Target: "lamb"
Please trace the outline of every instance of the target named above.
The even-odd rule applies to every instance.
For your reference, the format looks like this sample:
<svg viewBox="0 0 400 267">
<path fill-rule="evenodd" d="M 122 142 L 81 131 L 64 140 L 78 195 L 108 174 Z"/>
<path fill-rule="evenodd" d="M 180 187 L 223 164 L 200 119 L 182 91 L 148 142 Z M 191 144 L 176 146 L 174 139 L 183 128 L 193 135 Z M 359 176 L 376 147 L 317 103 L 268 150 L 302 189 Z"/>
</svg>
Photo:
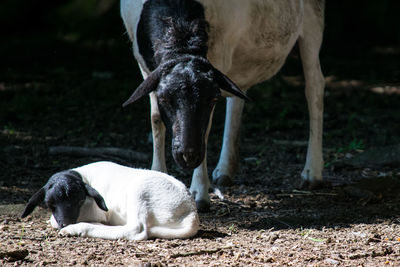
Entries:
<svg viewBox="0 0 400 267">
<path fill-rule="evenodd" d="M 30 198 L 21 217 L 23 218 L 30 214 L 36 206 L 43 202 L 51 211 L 50 223 L 55 228 L 61 229 L 59 234 L 66 235 L 112 239 L 145 240 L 151 238 L 188 238 L 194 236 L 199 228 L 199 219 L 194 199 L 184 184 L 167 174 L 150 170 L 130 168 L 110 162 L 96 162 L 77 168 L 56 173 L 48 181 L 45 185 Z"/>
<path fill-rule="evenodd" d="M 322 140 L 324 80 L 319 61 L 319 52 L 322 41 L 324 22 L 324 0 L 193 0 L 121 0 L 121 15 L 129 36 L 133 43 L 133 51 L 142 73 L 144 80 L 124 104 L 124 107 L 145 95 L 150 95 L 153 142 L 153 155 L 152 170 L 167 172 L 165 161 L 165 129 L 172 131 L 172 154 L 177 164 L 184 168 L 195 168 L 190 188 L 199 210 L 208 210 L 210 203 L 209 191 L 210 185 L 207 170 L 206 147 L 215 105 L 220 96 L 227 96 L 227 104 L 223 143 L 219 161 L 213 173 L 213 182 L 219 185 L 231 185 L 238 166 L 238 148 L 239 132 L 246 91 L 253 85 L 269 79 L 279 71 L 292 48 L 298 41 L 305 78 L 305 92 L 308 105 L 310 122 L 309 141 L 305 166 L 301 174 L 303 186 L 316 187 L 322 182 L 323 159 L 322 154 Z"/>
</svg>

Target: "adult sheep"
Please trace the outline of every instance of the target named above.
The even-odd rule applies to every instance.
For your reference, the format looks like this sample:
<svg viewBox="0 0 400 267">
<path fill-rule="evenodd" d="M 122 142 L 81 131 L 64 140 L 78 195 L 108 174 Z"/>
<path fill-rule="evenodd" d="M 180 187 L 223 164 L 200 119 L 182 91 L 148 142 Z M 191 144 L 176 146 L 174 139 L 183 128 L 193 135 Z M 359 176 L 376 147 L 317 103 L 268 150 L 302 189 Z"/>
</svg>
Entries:
<svg viewBox="0 0 400 267">
<path fill-rule="evenodd" d="M 150 94 L 153 141 L 153 156 L 152 169 L 166 172 L 164 144 L 166 127 L 172 131 L 172 153 L 177 164 L 184 168 L 195 168 L 192 179 L 190 190 L 194 196 L 199 210 L 206 210 L 209 206 L 210 200 L 208 192 L 210 184 L 207 172 L 206 147 L 215 104 L 220 95 L 227 96 L 227 106 L 222 150 L 218 164 L 213 173 L 213 182 L 222 185 L 232 183 L 238 164 L 238 136 L 245 96 L 244 92 L 255 84 L 267 80 L 277 73 L 284 63 L 287 56 L 298 40 L 305 78 L 305 92 L 309 110 L 310 128 L 309 141 L 306 162 L 301 176 L 304 183 L 314 185 L 322 181 L 323 160 L 322 153 L 322 139 L 324 78 L 319 64 L 319 52 L 322 40 L 324 21 L 324 0 L 147 0 L 121 0 L 121 15 L 130 38 L 133 42 L 134 55 L 139 64 L 144 80 L 124 105 L 131 103 L 145 95 Z"/>
</svg>

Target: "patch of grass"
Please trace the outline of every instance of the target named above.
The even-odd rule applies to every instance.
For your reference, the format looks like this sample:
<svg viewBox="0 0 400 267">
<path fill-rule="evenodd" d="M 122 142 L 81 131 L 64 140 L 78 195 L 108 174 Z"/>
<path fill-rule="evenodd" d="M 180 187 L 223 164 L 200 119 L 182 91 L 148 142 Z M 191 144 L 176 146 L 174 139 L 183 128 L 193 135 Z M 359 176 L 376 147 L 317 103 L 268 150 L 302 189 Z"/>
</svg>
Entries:
<svg viewBox="0 0 400 267">
<path fill-rule="evenodd" d="M 353 138 L 355 139 L 351 140 L 349 144 L 336 148 L 333 153 L 331 158 L 325 162 L 324 167 L 326 168 L 330 167 L 333 163 L 341 159 L 344 155 L 344 154 L 354 152 L 359 152 L 365 150 L 365 145 L 363 140 L 361 139 Z"/>
<path fill-rule="evenodd" d="M 230 235 L 238 233 L 238 231 L 239 231 L 237 226 L 234 224 L 233 224 L 229 226 L 228 230 L 228 234 Z"/>
<path fill-rule="evenodd" d="M 307 236 L 310 232 L 310 230 L 308 229 L 303 229 L 301 226 L 299 235 L 303 237 Z"/>
<path fill-rule="evenodd" d="M 321 239 L 309 237 L 307 237 L 308 239 L 314 242 L 324 242 L 327 240 L 325 239 Z"/>
<path fill-rule="evenodd" d="M 18 244 L 20 246 L 22 246 L 23 242 L 22 241 L 25 231 L 25 224 L 22 224 L 22 228 L 19 241 Z"/>
<path fill-rule="evenodd" d="M 16 132 L 16 130 L 12 123 L 7 123 L 7 124 L 3 126 L 3 131 L 4 131 L 9 135 L 14 135 Z"/>
<path fill-rule="evenodd" d="M 347 146 L 341 147 L 337 149 L 337 153 L 346 153 L 351 151 L 364 150 L 365 148 L 365 146 L 363 140 L 359 139 L 353 139 Z"/>
<path fill-rule="evenodd" d="M 305 229 L 301 228 L 300 235 L 301 236 L 310 240 L 314 242 L 324 242 L 327 240 L 325 239 L 315 238 L 308 236 L 311 234 L 312 230 L 308 229 Z"/>
<path fill-rule="evenodd" d="M 44 236 L 44 240 L 47 246 L 51 245 L 50 244 L 49 240 L 49 236 L 47 232 Z"/>
</svg>

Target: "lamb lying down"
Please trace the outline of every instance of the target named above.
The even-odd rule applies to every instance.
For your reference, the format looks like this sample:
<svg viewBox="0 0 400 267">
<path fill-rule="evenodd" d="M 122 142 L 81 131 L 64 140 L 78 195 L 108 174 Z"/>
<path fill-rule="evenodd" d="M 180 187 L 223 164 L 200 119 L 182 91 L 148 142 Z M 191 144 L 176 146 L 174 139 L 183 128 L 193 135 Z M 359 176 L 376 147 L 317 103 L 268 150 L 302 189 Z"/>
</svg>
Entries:
<svg viewBox="0 0 400 267">
<path fill-rule="evenodd" d="M 25 208 L 22 217 L 29 215 L 37 205 L 44 202 L 52 213 L 50 220 L 52 226 L 60 229 L 60 235 L 76 235 L 84 237 L 96 237 L 108 239 L 144 240 L 150 238 L 188 238 L 196 234 L 199 228 L 199 219 L 195 203 L 190 193 L 184 184 L 171 176 L 157 171 L 130 168 L 110 162 L 98 162 L 54 174 L 42 188 L 31 197 Z"/>
</svg>

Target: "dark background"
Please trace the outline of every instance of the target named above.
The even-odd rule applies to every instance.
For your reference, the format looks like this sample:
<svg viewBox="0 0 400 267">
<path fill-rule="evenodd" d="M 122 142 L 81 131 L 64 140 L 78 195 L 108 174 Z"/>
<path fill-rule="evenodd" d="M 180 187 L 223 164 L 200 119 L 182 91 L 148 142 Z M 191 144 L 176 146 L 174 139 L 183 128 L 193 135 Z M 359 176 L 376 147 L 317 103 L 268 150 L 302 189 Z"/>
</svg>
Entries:
<svg viewBox="0 0 400 267">
<path fill-rule="evenodd" d="M 18 0 L 2 0 L 0 8 L 0 22 L 3 37 L 18 37 L 25 36 L 52 35 L 56 36 L 71 35 L 70 39 L 81 40 L 114 38 L 118 42 L 119 37 L 124 31 L 119 15 L 119 1 L 113 0 L 82 0 L 58 1 L 44 0 L 40 1 Z M 325 39 L 327 44 L 334 44 L 330 49 L 337 47 L 345 47 L 349 44 L 356 45 L 363 47 L 379 44 L 399 44 L 400 36 L 398 15 L 400 4 L 397 0 L 384 0 L 378 1 L 372 0 L 334 1 L 326 0 L 326 28 Z"/>
<path fill-rule="evenodd" d="M 46 177 L 54 171 L 88 162 L 48 156 L 47 150 L 50 145 L 69 145 L 90 147 L 109 146 L 134 149 L 151 153 L 151 145 L 148 139 L 150 129 L 148 100 L 144 98 L 124 110 L 121 105 L 130 95 L 142 79 L 132 53 L 131 45 L 119 14 L 119 1 L 111 0 L 32 1 L 24 0 L 1 0 L 0 5 L 0 154 L 0 167 L 9 168 L 9 173 L 0 174 L 5 180 L 17 178 L 23 174 Z M 321 65 L 327 80 L 325 105 L 324 146 L 331 155 L 325 151 L 327 166 L 332 158 L 338 157 L 337 152 L 350 151 L 400 143 L 400 99 L 400 25 L 398 17 L 400 0 L 357 0 L 347 1 L 327 0 L 324 42 L 321 51 Z M 296 47 L 281 72 L 269 82 L 257 86 L 248 92 L 250 97 L 257 100 L 247 104 L 244 112 L 243 143 L 247 140 L 265 142 L 265 147 L 255 152 L 249 151 L 249 156 L 256 154 L 263 156 L 273 139 L 308 140 L 308 117 L 301 79 L 301 67 Z M 209 146 L 210 166 L 215 166 L 221 141 L 224 117 L 224 106 L 222 102 L 217 106 Z M 303 164 L 306 151 L 302 148 L 295 151 L 293 158 L 281 160 Z M 150 162 L 134 164 L 150 168 Z M 32 166 L 39 170 L 37 174 L 31 174 Z M 167 150 L 168 161 L 172 160 Z M 287 75 L 295 79 L 286 79 Z"/>
<path fill-rule="evenodd" d="M 111 64 L 117 64 L 122 61 L 120 55 L 126 55 L 130 47 L 119 13 L 119 1 L 113 0 L 82 0 L 60 1 L 43 0 L 39 1 L 21 0 L 2 0 L 0 5 L 1 55 L 1 69 L 3 73 L 11 68 L 20 68 L 29 61 L 32 65 L 56 65 L 60 60 L 70 59 L 84 47 L 88 50 L 86 57 L 75 58 L 68 63 L 73 65 L 75 61 L 91 66 L 92 62 L 86 59 L 97 56 L 96 49 L 110 47 L 105 61 L 96 62 L 96 67 L 106 68 Z M 400 34 L 398 13 L 400 9 L 400 2 L 395 0 L 366 0 L 340 1 L 326 0 L 326 28 L 323 48 L 321 53 L 322 57 L 345 56 L 359 56 L 378 46 L 399 46 L 400 40 Z"/>
</svg>

